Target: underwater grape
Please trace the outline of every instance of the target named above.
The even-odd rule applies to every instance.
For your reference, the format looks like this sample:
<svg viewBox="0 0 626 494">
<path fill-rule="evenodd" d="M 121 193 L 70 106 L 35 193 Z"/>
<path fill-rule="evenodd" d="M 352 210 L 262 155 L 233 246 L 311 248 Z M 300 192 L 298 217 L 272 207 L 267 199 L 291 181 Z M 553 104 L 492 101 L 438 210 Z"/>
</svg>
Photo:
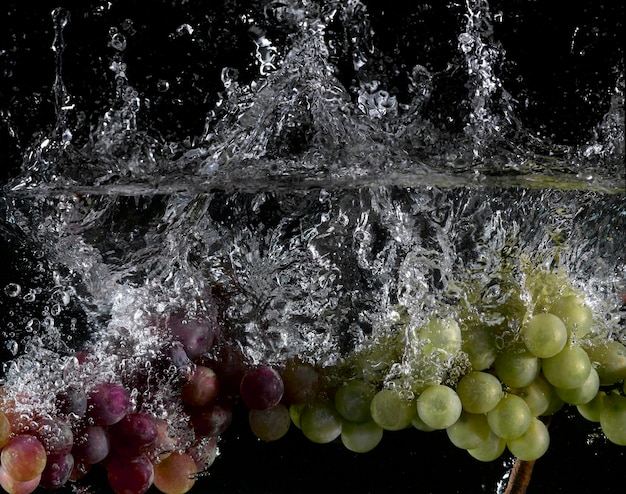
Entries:
<svg viewBox="0 0 626 494">
<path fill-rule="evenodd" d="M 291 422 L 289 411 L 284 404 L 280 403 L 273 407 L 261 410 L 255 409 L 250 409 L 248 414 L 249 424 L 253 433 L 260 439 L 266 441 L 274 441 L 280 439 L 288 432 Z"/>
<path fill-rule="evenodd" d="M 48 454 L 47 463 L 45 468 L 41 475 L 40 484 L 43 487 L 47 489 L 58 489 L 67 483 L 70 478 L 74 465 L 74 456 L 70 453 L 63 454 Z"/>
<path fill-rule="evenodd" d="M 134 457 L 146 452 L 154 445 L 157 437 L 157 430 L 154 417 L 147 413 L 143 412 L 138 412 L 125 415 L 121 420 L 109 428 L 112 450 L 119 454 L 131 457 Z"/>
<path fill-rule="evenodd" d="M 494 362 L 495 374 L 505 385 L 515 388 L 526 386 L 532 382 L 538 374 L 539 370 L 539 359 L 524 347 L 515 345 L 499 355 Z"/>
<path fill-rule="evenodd" d="M 88 425 L 77 432 L 72 452 L 77 462 L 84 463 L 89 465 L 98 463 L 104 460 L 108 455 L 110 451 L 110 441 L 108 432 L 103 427 L 95 425 L 91 426 Z"/>
<path fill-rule="evenodd" d="M 174 339 L 182 344 L 189 358 L 193 360 L 199 357 L 205 353 L 212 347 L 218 331 L 218 324 L 215 314 L 207 314 L 205 317 L 189 315 L 185 310 L 181 309 L 167 317 L 166 325 Z"/>
<path fill-rule="evenodd" d="M 472 414 L 464 411 L 456 422 L 450 426 L 446 428 L 446 432 L 451 442 L 460 449 L 470 449 L 477 448 L 487 440 L 491 431 L 485 414 Z"/>
<path fill-rule="evenodd" d="M 0 464 L 0 486 L 9 494 L 29 494 L 36 490 L 40 482 L 41 474 L 30 480 L 22 482 L 16 480 L 9 475 L 3 465 Z"/>
<path fill-rule="evenodd" d="M 456 391 L 461 401 L 464 410 L 472 414 L 485 413 L 496 407 L 503 395 L 502 384 L 498 378 L 491 374 L 485 372 L 473 371 L 462 377 L 458 383 Z"/>
<path fill-rule="evenodd" d="M 561 352 L 550 358 L 543 359 L 542 364 L 542 370 L 545 377 L 551 384 L 557 388 L 568 389 L 576 388 L 582 385 L 588 378 L 591 368 L 591 363 L 589 357 L 583 348 L 577 345 L 567 345 Z"/>
<path fill-rule="evenodd" d="M 622 446 L 626 446 L 626 397 L 615 393 L 610 393 L 605 396 L 602 401 L 602 406 L 600 414 L 600 425 L 604 433 L 609 440 L 615 444 Z"/>
<path fill-rule="evenodd" d="M 246 405 L 250 408 L 262 410 L 275 406 L 280 402 L 284 392 L 284 385 L 282 379 L 276 370 L 268 366 L 261 366 L 249 370 L 244 376 L 241 382 L 240 389 L 241 396 Z"/>
<path fill-rule="evenodd" d="M 305 436 L 313 442 L 322 444 L 330 442 L 337 438 L 341 434 L 342 426 L 342 421 L 341 417 L 331 402 L 320 399 L 314 399 L 303 407 L 300 417 L 300 427 Z"/>
<path fill-rule="evenodd" d="M 154 465 L 154 483 L 155 487 L 165 494 L 184 494 L 192 488 L 196 480 L 194 475 L 198 472 L 196 463 L 192 457 L 185 453 L 175 452 L 158 463 Z"/>
<path fill-rule="evenodd" d="M 9 420 L 6 415 L 0 410 L 0 449 L 2 449 L 9 440 L 11 432 L 11 425 Z"/>
<path fill-rule="evenodd" d="M 379 444 L 383 436 L 383 429 L 372 420 L 358 423 L 348 421 L 344 421 L 342 425 L 341 436 L 341 440 L 344 446 L 349 450 L 358 453 L 364 453 L 372 450 Z"/>
<path fill-rule="evenodd" d="M 154 477 L 154 468 L 151 462 L 144 454 L 134 458 L 130 458 L 122 456 L 113 456 L 107 463 L 107 475 L 110 486 L 116 494 L 143 494 L 148 491 L 153 483 Z"/>
<path fill-rule="evenodd" d="M 626 380 L 626 346 L 619 342 L 611 340 L 600 342 L 595 342 L 587 351 L 591 361 L 595 364 L 601 385 L 611 385 Z"/>
<path fill-rule="evenodd" d="M 568 334 L 564 323 L 555 315 L 548 313 L 541 313 L 534 316 L 525 324 L 521 327 L 521 332 L 525 346 L 532 354 L 540 358 L 546 358 L 554 356 L 562 350 L 567 342 Z"/>
<path fill-rule="evenodd" d="M 569 334 L 574 336 L 579 339 L 584 337 L 590 332 L 593 325 L 593 315 L 591 309 L 586 305 L 582 299 L 575 295 L 569 295 L 557 299 L 549 308 L 549 312 L 560 318 L 563 322 Z"/>
<path fill-rule="evenodd" d="M 494 409 L 487 413 L 487 421 L 492 431 L 498 436 L 506 440 L 513 439 L 519 437 L 526 432 L 531 422 L 532 417 L 530 409 L 523 399 L 513 394 L 507 394 L 502 398 L 500 402 Z"/>
<path fill-rule="evenodd" d="M 541 457 L 548 449 L 550 441 L 548 430 L 544 423 L 536 418 L 532 418 L 526 431 L 522 435 L 507 441 L 507 446 L 512 454 L 521 460 L 528 461 L 532 461 Z"/>
<path fill-rule="evenodd" d="M 398 392 L 388 389 L 384 389 L 375 394 L 370 404 L 370 414 L 375 423 L 379 425 L 382 429 L 393 431 L 403 429 L 411 425 L 415 412 L 415 404 L 401 396 Z"/>
<path fill-rule="evenodd" d="M 194 406 L 202 406 L 207 405 L 216 399 L 219 393 L 219 383 L 215 372 L 210 368 L 200 365 L 196 365 L 193 371 L 189 382 L 184 385 L 181 392 L 181 397 L 184 403 Z"/>
<path fill-rule="evenodd" d="M 371 419 L 370 409 L 370 405 L 375 393 L 373 387 L 361 380 L 354 379 L 349 381 L 337 389 L 335 396 L 335 406 L 338 412 L 347 420 L 354 422 L 364 422 Z"/>
<path fill-rule="evenodd" d="M 460 418 L 462 411 L 462 404 L 460 399 L 456 392 L 450 387 L 443 385 L 435 385 L 427 388 L 417 399 L 417 412 L 422 421 L 434 429 L 444 429 L 451 426 Z"/>
<path fill-rule="evenodd" d="M 0 463 L 5 469 L 7 474 L 16 481 L 25 482 L 33 479 L 41 475 L 45 468 L 47 459 L 47 455 L 43 445 L 37 438 L 31 435 L 23 434 L 13 436 L 5 446 L 0 454 Z"/>
<path fill-rule="evenodd" d="M 130 409 L 130 397 L 127 391 L 121 385 L 113 383 L 100 383 L 93 388 L 89 393 L 88 398 L 89 405 L 88 412 L 98 425 L 105 426 L 113 425 L 122 419 Z"/>
<path fill-rule="evenodd" d="M 315 397 L 319 383 L 319 372 L 310 364 L 297 360 L 292 360 L 286 364 L 285 368 L 281 374 L 284 385 L 284 394 L 283 399 L 289 404 L 303 404 Z"/>
</svg>

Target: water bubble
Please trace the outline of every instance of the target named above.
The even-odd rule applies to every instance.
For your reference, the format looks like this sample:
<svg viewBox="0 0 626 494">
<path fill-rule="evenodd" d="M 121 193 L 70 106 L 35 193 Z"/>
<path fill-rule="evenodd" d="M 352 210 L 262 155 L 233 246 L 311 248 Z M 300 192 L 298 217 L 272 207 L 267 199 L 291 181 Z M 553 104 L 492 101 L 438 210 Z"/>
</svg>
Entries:
<svg viewBox="0 0 626 494">
<path fill-rule="evenodd" d="M 109 43 L 109 45 L 113 48 L 118 51 L 123 51 L 126 49 L 127 43 L 126 38 L 123 34 L 119 33 L 114 33 L 116 34 L 113 34 Z"/>
<path fill-rule="evenodd" d="M 13 282 L 6 285 L 4 290 L 6 295 L 10 297 L 16 297 L 20 295 L 21 291 L 21 286 L 17 283 L 13 283 Z"/>
<path fill-rule="evenodd" d="M 36 298 L 36 293 L 35 291 L 31 289 L 29 292 L 24 295 L 23 300 L 26 302 L 34 302 Z"/>
<path fill-rule="evenodd" d="M 194 29 L 190 24 L 184 23 L 179 26 L 175 31 L 178 36 L 188 35 L 190 36 L 194 33 Z"/>
<path fill-rule="evenodd" d="M 157 90 L 160 92 L 167 92 L 170 88 L 170 84 L 167 80 L 161 79 L 157 82 Z"/>
<path fill-rule="evenodd" d="M 5 346 L 6 348 L 13 356 L 17 355 L 18 351 L 19 351 L 19 347 L 18 343 L 14 340 L 10 340 L 6 342 Z"/>
</svg>

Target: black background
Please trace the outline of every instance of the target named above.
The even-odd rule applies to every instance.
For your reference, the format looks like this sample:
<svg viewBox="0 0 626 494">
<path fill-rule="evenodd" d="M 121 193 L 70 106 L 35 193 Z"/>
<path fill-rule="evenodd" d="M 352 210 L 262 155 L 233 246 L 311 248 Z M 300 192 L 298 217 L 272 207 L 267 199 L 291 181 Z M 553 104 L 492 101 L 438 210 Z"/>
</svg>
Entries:
<svg viewBox="0 0 626 494">
<path fill-rule="evenodd" d="M 168 140 L 200 135 L 204 118 L 216 100 L 220 85 L 219 74 L 223 66 L 237 66 L 244 79 L 255 73 L 247 27 L 238 15 L 252 11 L 259 13 L 263 2 L 181 0 L 77 1 L 5 1 L 0 9 L 0 174 L 3 181 L 20 173 L 20 155 L 33 140 L 33 134 L 47 129 L 55 121 L 51 90 L 54 77 L 54 58 L 50 49 L 53 33 L 50 12 L 53 7 L 65 6 L 73 16 L 65 31 L 64 79 L 77 107 L 92 124 L 112 98 L 111 49 L 107 47 L 108 29 L 130 18 L 137 33 L 130 37 L 125 55 L 131 84 L 152 104 L 141 113 L 140 125 Z M 470 493 L 493 492 L 505 472 L 508 458 L 482 465 L 451 445 L 443 432 L 425 433 L 413 430 L 385 434 L 382 444 L 371 453 L 359 455 L 348 452 L 340 444 L 312 445 L 295 429 L 277 443 L 262 444 L 249 433 L 244 410 L 236 410 L 235 424 L 220 442 L 221 453 L 207 477 L 199 481 L 193 492 L 238 493 Z M 499 69 L 505 86 L 519 102 L 519 115 L 525 125 L 554 142 L 569 144 L 587 140 L 608 107 L 618 68 L 622 66 L 623 1 L 562 1 L 502 0 L 491 2 L 491 12 L 503 11 L 505 22 L 495 25 L 495 36 L 506 52 L 506 60 Z M 380 54 L 379 63 L 391 74 L 385 83 L 401 100 L 406 94 L 406 79 L 402 74 L 417 62 L 439 72 L 456 56 L 456 37 L 463 28 L 462 4 L 434 1 L 366 0 Z M 587 444 L 597 427 L 564 410 L 550 424 L 552 443 L 548 453 L 537 462 L 529 493 L 623 493 L 624 450 L 598 438 Z M 1 245 L 4 256 L 2 283 L 42 275 L 23 271 L 22 258 L 33 254 L 20 242 L 19 233 L 3 232 Z M 185 21 L 196 28 L 196 38 L 169 36 Z M 95 472 L 91 482 L 97 490 L 107 491 L 101 475 Z M 166 79 L 172 84 L 168 94 L 159 93 L 157 80 Z M 2 292 L 1 315 L 5 320 L 8 301 Z M 349 86 L 351 74 L 346 68 L 340 75 Z M 77 131 L 77 142 L 88 134 Z"/>
</svg>

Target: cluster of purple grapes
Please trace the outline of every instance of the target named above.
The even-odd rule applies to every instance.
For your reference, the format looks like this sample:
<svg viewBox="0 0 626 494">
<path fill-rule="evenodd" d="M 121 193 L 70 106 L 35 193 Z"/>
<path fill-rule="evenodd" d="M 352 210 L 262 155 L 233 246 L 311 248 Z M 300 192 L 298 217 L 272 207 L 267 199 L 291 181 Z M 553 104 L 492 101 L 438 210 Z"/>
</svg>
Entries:
<svg viewBox="0 0 626 494">
<path fill-rule="evenodd" d="M 131 399 L 131 383 L 104 381 L 93 383 L 67 383 L 56 396 L 55 413 L 25 412 L 18 402 L 32 402 L 32 398 L 6 393 L 0 386 L 0 486 L 10 494 L 29 494 L 39 486 L 49 489 L 56 489 L 84 477 L 96 466 L 105 468 L 111 488 L 118 494 L 143 494 L 153 485 L 166 494 L 184 494 L 194 485 L 198 474 L 210 466 L 217 453 L 217 438 L 232 421 L 232 408 L 228 400 L 221 398 L 216 373 L 207 366 L 195 363 L 213 347 L 218 331 L 218 326 L 214 317 L 189 317 L 181 310 L 166 318 L 155 330 L 167 332 L 168 343 L 165 347 L 166 358 L 149 366 L 158 374 L 176 371 L 177 376 L 155 382 L 169 383 L 176 387 L 172 395 L 180 397 L 184 414 L 194 432 L 191 440 L 177 437 L 168 421 L 144 410 L 142 406 L 154 390 L 138 389 L 139 399 Z M 75 355 L 79 366 L 84 364 L 97 365 L 98 357 L 87 352 L 80 352 Z M 135 375 L 132 383 L 147 382 Z"/>
</svg>

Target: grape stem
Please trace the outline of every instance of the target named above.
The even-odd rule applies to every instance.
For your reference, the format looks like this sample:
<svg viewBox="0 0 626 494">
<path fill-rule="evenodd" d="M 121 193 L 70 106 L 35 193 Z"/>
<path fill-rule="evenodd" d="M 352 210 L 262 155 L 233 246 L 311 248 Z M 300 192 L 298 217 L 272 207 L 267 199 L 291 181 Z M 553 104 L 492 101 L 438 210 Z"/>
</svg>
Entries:
<svg viewBox="0 0 626 494">
<path fill-rule="evenodd" d="M 508 482 L 504 494 L 525 494 L 531 479 L 533 469 L 535 464 L 535 460 L 527 461 L 516 459 L 510 473 Z M 546 426 L 549 426 L 551 417 L 540 417 Z"/>
</svg>

